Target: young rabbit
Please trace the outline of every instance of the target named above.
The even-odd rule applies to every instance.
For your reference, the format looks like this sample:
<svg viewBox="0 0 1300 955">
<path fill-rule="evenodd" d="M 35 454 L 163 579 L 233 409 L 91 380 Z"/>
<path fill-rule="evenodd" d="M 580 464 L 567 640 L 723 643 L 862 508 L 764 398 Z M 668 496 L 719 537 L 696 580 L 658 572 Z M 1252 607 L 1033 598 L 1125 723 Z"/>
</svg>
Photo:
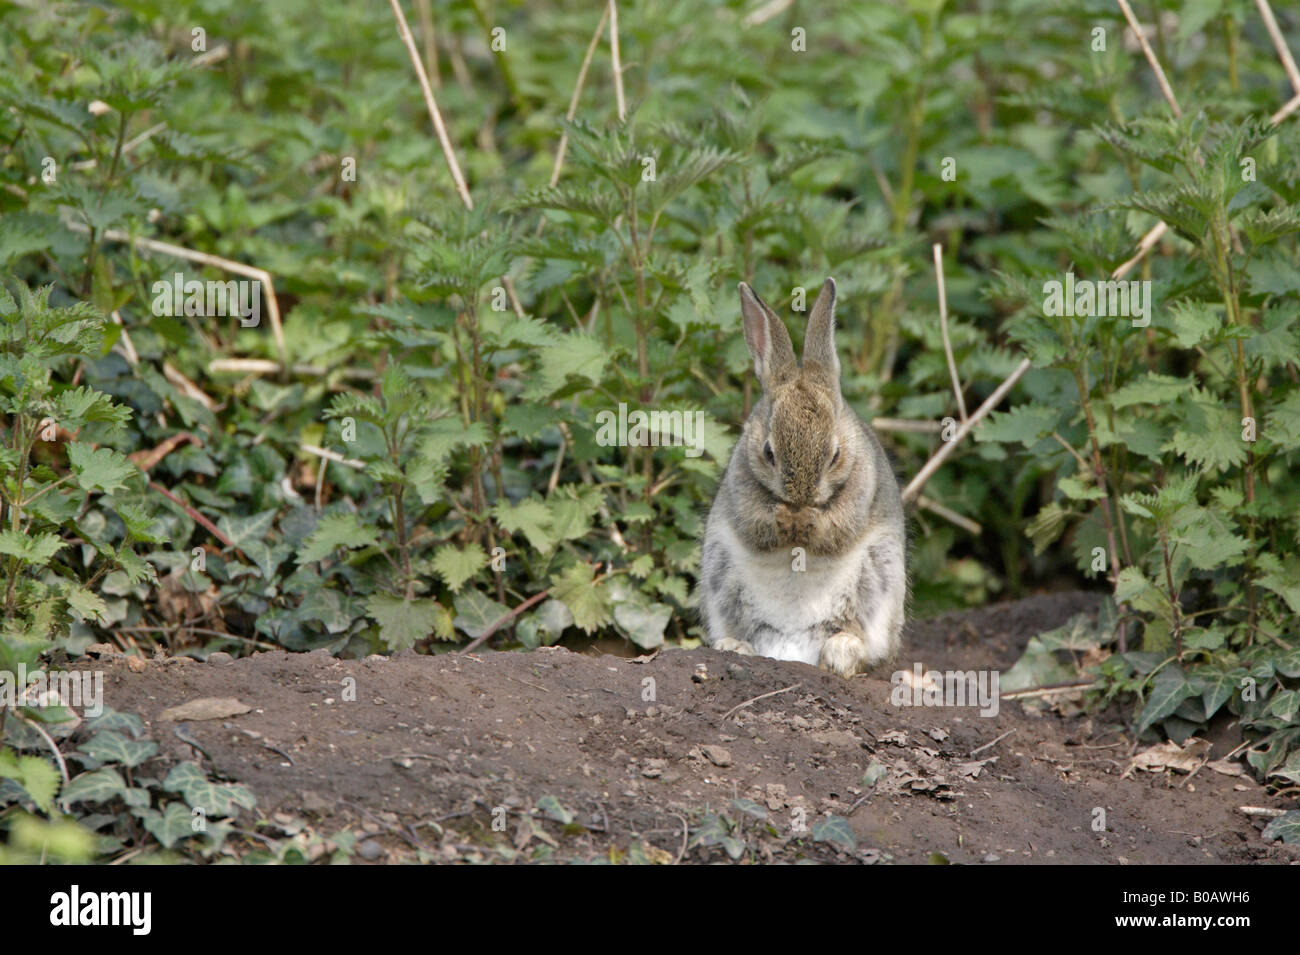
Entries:
<svg viewBox="0 0 1300 955">
<path fill-rule="evenodd" d="M 835 282 L 828 278 L 810 312 L 802 362 L 796 361 L 790 337 L 780 318 L 744 282 L 739 285 L 744 334 L 763 391 L 732 453 L 705 527 L 699 598 L 708 641 L 714 648 L 814 664 L 846 677 L 889 659 L 899 647 L 907 593 L 904 516 L 899 489 L 889 460 L 873 430 L 845 403 L 840 390 L 840 366 L 834 342 Z"/>
</svg>

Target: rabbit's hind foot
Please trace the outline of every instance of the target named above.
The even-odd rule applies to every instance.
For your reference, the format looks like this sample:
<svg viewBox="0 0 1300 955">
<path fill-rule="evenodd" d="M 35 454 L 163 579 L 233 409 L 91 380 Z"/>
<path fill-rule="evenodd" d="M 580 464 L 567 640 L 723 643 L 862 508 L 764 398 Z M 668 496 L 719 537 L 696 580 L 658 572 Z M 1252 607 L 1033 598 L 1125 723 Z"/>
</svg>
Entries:
<svg viewBox="0 0 1300 955">
<path fill-rule="evenodd" d="M 714 650 L 734 652 L 743 655 L 757 655 L 754 647 L 748 642 L 729 637 L 725 637 L 717 641 L 713 646 Z"/>
</svg>

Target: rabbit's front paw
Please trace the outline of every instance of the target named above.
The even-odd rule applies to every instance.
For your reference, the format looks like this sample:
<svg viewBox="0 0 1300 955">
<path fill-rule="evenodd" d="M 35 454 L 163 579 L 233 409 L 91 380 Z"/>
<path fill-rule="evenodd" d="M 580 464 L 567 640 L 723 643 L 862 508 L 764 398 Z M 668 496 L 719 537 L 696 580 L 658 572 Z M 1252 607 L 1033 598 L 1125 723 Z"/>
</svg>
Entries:
<svg viewBox="0 0 1300 955">
<path fill-rule="evenodd" d="M 840 631 L 828 638 L 822 647 L 819 660 L 819 667 L 847 678 L 854 675 L 868 656 L 867 646 L 863 638 L 856 634 L 846 631 Z"/>
<path fill-rule="evenodd" d="M 744 655 L 755 655 L 755 649 L 750 643 L 728 637 L 720 639 L 714 646 L 714 649 L 721 651 L 729 651 Z"/>
</svg>

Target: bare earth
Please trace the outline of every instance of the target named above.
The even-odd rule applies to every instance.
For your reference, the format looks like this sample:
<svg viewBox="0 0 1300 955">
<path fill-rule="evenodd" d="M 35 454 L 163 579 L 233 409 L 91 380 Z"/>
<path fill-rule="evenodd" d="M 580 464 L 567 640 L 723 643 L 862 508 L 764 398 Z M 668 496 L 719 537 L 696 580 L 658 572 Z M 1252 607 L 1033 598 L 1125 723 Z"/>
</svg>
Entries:
<svg viewBox="0 0 1300 955">
<path fill-rule="evenodd" d="M 143 716 L 167 763 L 196 759 L 213 775 L 247 784 L 258 797 L 258 813 L 239 822 L 273 837 L 301 829 L 327 837 L 346 829 L 358 835 L 356 861 L 729 860 L 721 835 L 739 860 L 994 863 L 1233 863 L 1297 861 L 1299 847 L 1268 846 L 1239 805 L 1288 807 L 1250 780 L 1201 769 L 1195 776 L 1137 771 L 1122 777 L 1136 744 L 1123 730 L 1120 712 L 1064 717 L 1047 706 L 1004 701 L 997 717 L 980 717 L 975 709 L 894 707 L 887 674 L 845 681 L 807 666 L 705 650 L 668 650 L 642 660 L 551 650 L 340 661 L 323 652 L 299 655 L 274 652 L 204 663 L 180 657 L 129 668 L 121 656 L 100 660 L 108 705 Z M 1030 636 L 1096 605 L 1088 594 L 1053 594 L 913 623 L 898 669 L 1009 668 Z M 209 697 L 236 698 L 253 709 L 239 716 L 176 723 L 158 718 L 167 707 Z M 853 846 L 822 824 L 829 814 L 849 820 Z M 1214 741 L 1216 758 L 1236 744 L 1229 728 Z M 1105 809 L 1105 831 L 1094 831 L 1095 808 Z M 347 700 L 348 677 L 355 678 L 355 700 Z M 870 767 L 875 786 L 862 783 Z"/>
</svg>

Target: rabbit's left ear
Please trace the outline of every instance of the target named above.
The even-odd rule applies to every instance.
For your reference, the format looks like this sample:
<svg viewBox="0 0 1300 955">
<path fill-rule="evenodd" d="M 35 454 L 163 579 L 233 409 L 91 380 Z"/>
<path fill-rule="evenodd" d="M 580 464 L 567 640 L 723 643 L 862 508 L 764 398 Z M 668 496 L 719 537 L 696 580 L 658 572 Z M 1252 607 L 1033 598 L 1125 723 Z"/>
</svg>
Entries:
<svg viewBox="0 0 1300 955">
<path fill-rule="evenodd" d="M 834 339 L 834 312 L 836 296 L 836 284 L 833 278 L 827 278 L 810 312 L 804 344 L 803 362 L 815 361 L 830 371 L 838 381 L 840 373 L 840 366 Z"/>
</svg>

